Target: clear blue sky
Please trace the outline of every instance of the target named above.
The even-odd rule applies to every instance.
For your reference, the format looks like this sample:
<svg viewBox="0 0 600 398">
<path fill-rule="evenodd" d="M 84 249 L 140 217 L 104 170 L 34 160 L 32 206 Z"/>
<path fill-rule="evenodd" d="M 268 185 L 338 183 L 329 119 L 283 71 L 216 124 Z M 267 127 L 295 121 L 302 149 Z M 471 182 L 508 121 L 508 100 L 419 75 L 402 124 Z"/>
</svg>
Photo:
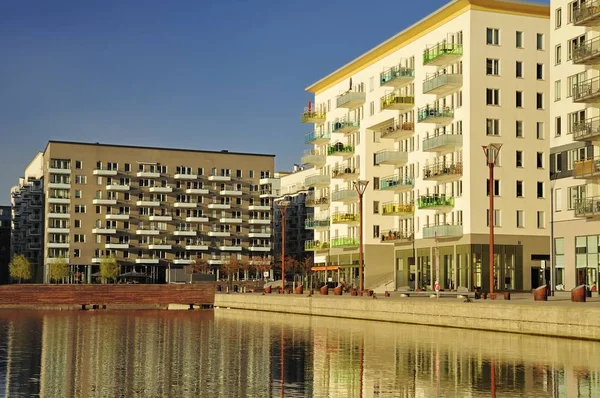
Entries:
<svg viewBox="0 0 600 398">
<path fill-rule="evenodd" d="M 0 144 L 0 204 L 9 204 L 9 188 L 16 183 L 25 166 L 49 139 L 218 150 L 246 151 L 277 154 L 277 169 L 286 169 L 298 161 L 304 147 L 304 135 L 312 126 L 300 124 L 300 113 L 310 96 L 304 88 L 443 5 L 447 0 L 381 3 L 353 0 L 300 1 L 252 0 L 181 0 L 29 1 L 5 0 L 0 3 Z"/>
</svg>

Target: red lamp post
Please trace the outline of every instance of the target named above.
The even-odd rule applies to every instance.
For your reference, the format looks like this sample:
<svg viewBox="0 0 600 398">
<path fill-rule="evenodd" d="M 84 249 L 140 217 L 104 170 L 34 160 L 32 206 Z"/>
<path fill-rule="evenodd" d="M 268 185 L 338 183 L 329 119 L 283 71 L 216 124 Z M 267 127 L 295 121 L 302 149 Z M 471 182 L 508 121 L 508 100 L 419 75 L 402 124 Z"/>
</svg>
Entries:
<svg viewBox="0 0 600 398">
<path fill-rule="evenodd" d="M 366 190 L 369 180 L 357 180 L 353 182 L 355 190 L 357 191 L 359 198 L 359 220 L 360 224 L 359 239 L 359 291 L 361 295 L 364 288 L 364 279 L 363 270 L 364 266 L 363 251 L 363 196 Z"/>
<path fill-rule="evenodd" d="M 281 253 L 282 275 L 282 290 L 285 291 L 285 217 L 286 211 L 290 204 L 290 200 L 283 200 L 278 202 L 278 206 L 280 210 L 282 219 L 282 238 L 281 245 L 282 243 Z"/>
<path fill-rule="evenodd" d="M 494 167 L 501 148 L 503 144 L 490 144 L 482 147 L 489 170 L 489 226 L 490 230 L 489 239 L 489 271 L 490 293 L 494 293 Z"/>
</svg>

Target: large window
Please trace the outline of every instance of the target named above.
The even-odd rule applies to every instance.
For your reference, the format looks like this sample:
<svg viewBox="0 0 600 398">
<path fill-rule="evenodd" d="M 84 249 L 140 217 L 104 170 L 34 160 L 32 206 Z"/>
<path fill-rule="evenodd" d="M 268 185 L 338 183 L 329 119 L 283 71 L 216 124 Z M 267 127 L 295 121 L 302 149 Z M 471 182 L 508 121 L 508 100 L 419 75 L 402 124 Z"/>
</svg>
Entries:
<svg viewBox="0 0 600 398">
<path fill-rule="evenodd" d="M 499 45 L 499 38 L 500 32 L 499 34 L 499 29 L 493 28 L 487 28 L 486 33 L 486 44 L 491 45 Z"/>
<path fill-rule="evenodd" d="M 576 243 L 575 247 L 576 257 L 577 279 L 577 284 L 597 285 L 597 272 L 599 264 L 599 244 L 600 240 L 598 235 L 592 235 L 590 236 L 582 236 L 576 237 Z"/>
<path fill-rule="evenodd" d="M 569 210 L 573 210 L 579 201 L 585 199 L 586 197 L 586 185 L 582 185 L 574 187 L 569 187 L 568 190 L 568 201 L 567 205 Z"/>
<path fill-rule="evenodd" d="M 500 74 L 499 71 L 500 70 L 499 65 L 499 61 L 500 60 L 496 59 L 487 58 L 486 61 L 486 74 L 488 75 L 497 76 Z"/>
<path fill-rule="evenodd" d="M 499 89 L 493 89 L 487 88 L 486 91 L 486 105 L 499 105 Z"/>
<path fill-rule="evenodd" d="M 486 135 L 491 136 L 498 136 L 500 135 L 500 131 L 499 124 L 500 123 L 499 119 L 488 119 L 490 118 L 486 119 Z"/>
</svg>

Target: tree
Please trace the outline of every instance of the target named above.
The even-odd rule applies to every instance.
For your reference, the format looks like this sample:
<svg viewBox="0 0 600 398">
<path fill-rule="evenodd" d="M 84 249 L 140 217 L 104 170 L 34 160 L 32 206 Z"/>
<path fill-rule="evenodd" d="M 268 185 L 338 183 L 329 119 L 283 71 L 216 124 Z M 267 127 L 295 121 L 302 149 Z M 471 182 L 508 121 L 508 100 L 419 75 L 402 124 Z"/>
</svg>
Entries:
<svg viewBox="0 0 600 398">
<path fill-rule="evenodd" d="M 115 257 L 111 255 L 112 256 L 105 256 L 101 258 L 100 267 L 100 276 L 105 280 L 111 280 L 115 281 L 119 274 L 119 267 L 117 261 Z"/>
<path fill-rule="evenodd" d="M 32 266 L 28 259 L 21 255 L 15 255 L 12 259 L 9 265 L 9 271 L 11 278 L 20 280 L 19 281 L 20 284 L 22 280 L 28 280 L 32 278 Z"/>
<path fill-rule="evenodd" d="M 262 258 L 255 260 L 254 261 L 254 266 L 257 272 L 259 272 L 261 277 L 264 277 L 264 272 L 270 271 L 271 267 L 271 259 L 268 257 L 262 257 Z"/>
<path fill-rule="evenodd" d="M 241 266 L 241 262 L 234 256 L 230 256 L 228 261 L 223 264 L 222 263 L 221 271 L 227 275 L 227 279 L 229 280 L 240 270 Z"/>
<path fill-rule="evenodd" d="M 248 277 L 248 274 L 252 271 L 254 267 L 252 263 L 250 261 L 244 260 L 239 260 L 239 262 L 240 270 L 244 271 L 244 277 L 246 281 Z"/>
<path fill-rule="evenodd" d="M 198 256 L 194 260 L 187 268 L 188 269 L 188 273 L 194 274 L 198 274 L 207 273 L 209 266 L 208 262 L 203 258 Z"/>
<path fill-rule="evenodd" d="M 66 259 L 61 257 L 62 258 L 57 258 L 54 262 L 49 265 L 49 276 L 51 280 L 55 282 L 62 281 L 64 282 L 64 279 L 68 277 L 69 271 L 68 264 Z"/>
<path fill-rule="evenodd" d="M 298 262 L 300 271 L 301 272 L 303 276 L 303 281 L 304 279 L 307 283 L 307 276 L 311 271 L 312 273 L 312 268 L 314 264 L 312 256 L 308 255 L 309 256 L 305 256 L 302 260 Z"/>
<path fill-rule="evenodd" d="M 286 256 L 285 259 L 285 264 L 286 274 L 289 274 L 290 269 L 292 272 L 293 278 L 291 279 L 295 279 L 295 275 L 299 272 L 300 268 L 300 262 L 294 257 L 290 256 Z"/>
</svg>

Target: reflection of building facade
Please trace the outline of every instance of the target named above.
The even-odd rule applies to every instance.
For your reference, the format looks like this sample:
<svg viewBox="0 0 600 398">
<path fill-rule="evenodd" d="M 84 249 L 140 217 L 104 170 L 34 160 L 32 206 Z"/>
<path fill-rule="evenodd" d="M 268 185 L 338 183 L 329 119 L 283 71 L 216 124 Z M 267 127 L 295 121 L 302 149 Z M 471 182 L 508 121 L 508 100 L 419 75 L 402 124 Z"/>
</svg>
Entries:
<svg viewBox="0 0 600 398">
<path fill-rule="evenodd" d="M 549 84 L 545 74 L 549 69 L 548 27 L 549 7 L 539 4 L 494 0 L 456 0 L 310 86 L 306 89 L 315 96 L 303 114 L 303 122 L 315 125 L 304 141 L 313 147 L 302 157 L 302 162 L 315 167 L 313 175 L 306 178 L 306 186 L 314 188 L 316 198 L 323 201 L 315 210 L 315 219 L 323 223 L 305 249 L 314 252 L 315 265 L 329 263 L 343 267 L 345 280 L 353 280 L 357 275 L 359 234 L 359 198 L 351 183 L 358 178 L 370 181 L 364 197 L 365 281 L 366 288 L 416 286 L 431 286 L 436 279 L 434 246 L 439 245 L 440 283 L 444 289 L 460 286 L 489 288 L 489 239 L 488 170 L 481 147 L 493 143 L 503 143 L 494 183 L 496 239 L 495 268 L 496 289 L 526 290 L 539 282 L 532 272 L 549 254 L 548 196 L 549 188 L 547 159 L 549 148 L 547 126 Z"/>
<path fill-rule="evenodd" d="M 0 284 L 8 283 L 9 279 L 9 273 L 8 266 L 10 261 L 11 235 L 11 206 L 0 206 Z"/>
</svg>

